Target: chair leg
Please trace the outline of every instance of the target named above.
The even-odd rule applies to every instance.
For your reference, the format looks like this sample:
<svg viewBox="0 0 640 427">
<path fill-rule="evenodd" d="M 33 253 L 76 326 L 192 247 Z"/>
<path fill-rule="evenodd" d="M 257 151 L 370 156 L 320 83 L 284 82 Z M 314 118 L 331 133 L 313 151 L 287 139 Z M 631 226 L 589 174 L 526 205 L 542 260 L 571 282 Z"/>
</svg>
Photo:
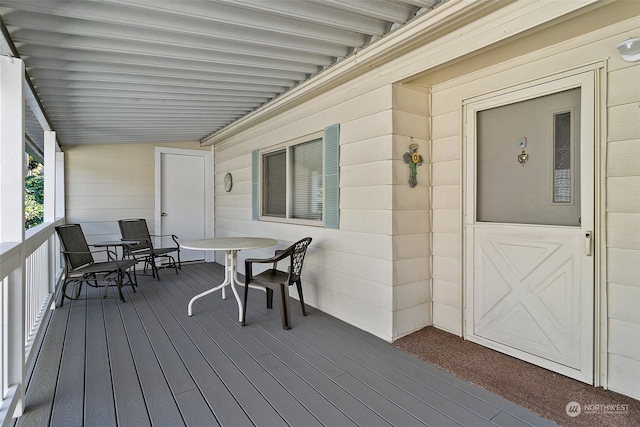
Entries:
<svg viewBox="0 0 640 427">
<path fill-rule="evenodd" d="M 270 309 L 273 307 L 273 290 L 269 288 L 265 288 L 266 294 L 266 296 L 267 308 Z"/>
<path fill-rule="evenodd" d="M 297 288 L 298 292 L 299 298 L 301 305 L 303 315 L 306 316 L 305 304 L 304 301 L 302 289 L 301 280 L 298 280 L 296 283 Z"/>
<path fill-rule="evenodd" d="M 243 302 L 243 306 L 242 323 L 241 321 L 242 326 L 245 326 L 246 320 L 247 305 L 249 284 L 245 283 L 244 288 Z"/>
<path fill-rule="evenodd" d="M 151 266 L 153 270 L 153 277 L 158 279 L 159 280 L 160 280 L 159 273 L 156 264 L 155 256 L 151 256 Z"/>
<path fill-rule="evenodd" d="M 82 281 L 77 281 L 77 286 L 75 289 L 75 299 L 79 299 L 82 289 L 82 284 L 85 282 L 81 280 Z M 95 284 L 96 282 L 96 288 L 97 286 L 97 281 L 94 281 Z"/>
<path fill-rule="evenodd" d="M 178 273 L 178 267 L 175 260 L 172 256 L 168 255 L 169 261 L 169 265 L 173 265 L 174 268 L 176 272 L 177 275 Z"/>
<path fill-rule="evenodd" d="M 58 307 L 62 307 L 64 303 L 64 300 L 68 283 L 69 283 L 69 281 L 65 279 L 62 286 L 60 300 Z"/>
<path fill-rule="evenodd" d="M 116 284 L 119 295 L 120 298 L 122 302 L 125 302 L 125 299 L 122 292 L 122 287 L 123 275 L 122 271 L 118 270 L 116 280 Z"/>
<path fill-rule="evenodd" d="M 131 273 L 128 271 L 123 272 L 127 275 L 129 282 L 126 284 L 129 284 L 131 287 L 134 293 L 136 293 L 137 281 L 137 279 L 135 271 L 135 265 L 133 269 L 133 274 L 134 278 L 132 278 Z M 123 277 L 124 279 L 124 274 Z"/>
<path fill-rule="evenodd" d="M 146 273 L 148 267 L 151 271 L 154 278 L 156 277 L 155 272 L 155 271 L 152 265 L 152 261 L 150 261 L 150 257 L 146 257 L 144 261 L 144 267 L 143 272 L 146 276 Z"/>
<path fill-rule="evenodd" d="M 283 329 L 287 330 L 291 328 L 291 319 L 289 302 L 289 298 L 288 285 L 284 284 L 280 284 L 278 291 L 280 312 L 281 316 Z"/>
</svg>

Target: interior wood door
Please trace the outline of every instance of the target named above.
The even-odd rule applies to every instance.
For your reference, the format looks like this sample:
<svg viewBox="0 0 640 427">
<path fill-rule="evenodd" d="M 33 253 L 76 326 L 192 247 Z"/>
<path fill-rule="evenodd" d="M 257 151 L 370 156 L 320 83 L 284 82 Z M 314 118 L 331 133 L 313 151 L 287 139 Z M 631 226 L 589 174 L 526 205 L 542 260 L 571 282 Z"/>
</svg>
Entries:
<svg viewBox="0 0 640 427">
<path fill-rule="evenodd" d="M 586 73 L 469 104 L 467 108 L 467 187 L 471 190 L 467 199 L 465 237 L 466 288 L 465 333 L 466 338 L 587 383 L 593 383 L 594 283 L 593 240 L 594 207 L 593 202 L 593 79 Z"/>
</svg>

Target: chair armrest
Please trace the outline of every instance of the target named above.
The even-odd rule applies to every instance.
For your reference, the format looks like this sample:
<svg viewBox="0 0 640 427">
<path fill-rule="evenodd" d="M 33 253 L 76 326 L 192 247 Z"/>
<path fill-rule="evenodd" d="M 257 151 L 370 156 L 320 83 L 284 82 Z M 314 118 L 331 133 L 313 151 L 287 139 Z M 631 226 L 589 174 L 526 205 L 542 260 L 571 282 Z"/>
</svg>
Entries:
<svg viewBox="0 0 640 427">
<path fill-rule="evenodd" d="M 113 251 L 106 249 L 101 249 L 103 250 L 82 251 L 61 251 L 62 253 L 67 254 L 94 254 L 106 252 L 107 254 L 107 259 L 110 260 L 117 260 L 117 255 L 118 254 Z M 91 246 L 93 245 L 88 245 Z"/>
<path fill-rule="evenodd" d="M 288 257 L 292 255 L 290 250 L 276 250 L 274 256 L 267 258 L 258 259 L 256 258 L 245 259 L 245 284 L 248 285 L 253 277 L 252 270 L 252 265 L 255 263 L 260 264 L 264 264 L 273 263 L 273 268 L 275 269 L 279 261 Z"/>
<path fill-rule="evenodd" d="M 179 246 L 178 237 L 174 234 L 164 234 L 158 235 L 154 234 L 150 234 L 151 237 L 171 237 L 174 242 L 175 242 L 179 250 Z"/>
<path fill-rule="evenodd" d="M 102 249 L 100 250 L 80 251 L 67 251 L 61 250 L 62 253 L 67 254 L 90 254 L 106 252 L 113 252 L 111 251 L 106 249 Z"/>
<path fill-rule="evenodd" d="M 258 259 L 254 258 L 246 259 L 245 261 L 245 265 L 248 263 L 270 263 L 277 262 L 288 257 L 290 254 L 283 250 L 277 250 L 274 256 L 269 258 L 264 258 Z"/>
</svg>

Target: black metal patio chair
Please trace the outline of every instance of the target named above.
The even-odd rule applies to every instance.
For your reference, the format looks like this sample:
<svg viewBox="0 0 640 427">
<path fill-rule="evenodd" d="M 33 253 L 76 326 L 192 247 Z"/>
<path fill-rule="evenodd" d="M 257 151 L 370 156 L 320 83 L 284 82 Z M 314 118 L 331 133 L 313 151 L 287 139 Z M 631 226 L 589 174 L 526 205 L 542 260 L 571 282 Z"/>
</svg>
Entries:
<svg viewBox="0 0 640 427">
<path fill-rule="evenodd" d="M 85 282 L 88 286 L 97 287 L 104 286 L 104 292 L 102 297 L 106 297 L 108 293 L 108 286 L 113 285 L 117 287 L 118 295 L 123 302 L 125 301 L 122 291 L 123 279 L 125 275 L 129 275 L 129 283 L 135 292 L 136 281 L 129 274 L 128 269 L 135 265 L 136 261 L 132 259 L 117 259 L 117 254 L 106 249 L 100 250 L 91 250 L 87 242 L 84 234 L 79 224 L 67 224 L 55 227 L 56 232 L 59 237 L 65 261 L 65 276 L 62 288 L 59 307 L 63 305 L 65 297 L 69 299 L 85 299 L 80 297 L 82 286 Z M 105 253 L 107 261 L 95 261 L 94 255 L 98 253 Z M 72 295 L 67 294 L 67 288 L 70 283 L 74 283 L 74 291 Z"/>
<path fill-rule="evenodd" d="M 302 289 L 301 276 L 305 255 L 312 238 L 306 237 L 284 250 L 276 250 L 274 257 L 263 259 L 245 259 L 245 279 L 242 323 L 244 327 L 246 319 L 248 292 L 250 285 L 266 288 L 267 308 L 272 308 L 274 290 L 278 296 L 283 329 L 291 329 L 291 319 L 288 287 L 296 283 L 303 314 L 306 317 L 306 313 Z M 273 263 L 272 268 L 253 276 L 253 264 L 262 264 L 265 263 Z M 277 269 L 278 262 L 289 257 L 289 265 L 286 272 Z"/>
<path fill-rule="evenodd" d="M 178 275 L 178 269 L 181 269 L 180 248 L 177 236 L 173 234 L 165 235 L 150 235 L 145 219 L 123 219 L 118 221 L 121 234 L 123 240 L 135 240 L 140 243 L 128 245 L 125 247 L 127 254 L 135 258 L 144 260 L 144 272 L 146 273 L 147 267 L 150 267 L 153 277 L 160 279 L 156 260 L 166 260 L 165 265 L 161 265 L 161 268 L 165 266 L 173 267 Z M 152 237 L 170 237 L 175 242 L 175 246 L 165 247 L 154 247 Z M 177 264 L 175 259 L 171 254 L 175 252 L 177 255 Z"/>
</svg>

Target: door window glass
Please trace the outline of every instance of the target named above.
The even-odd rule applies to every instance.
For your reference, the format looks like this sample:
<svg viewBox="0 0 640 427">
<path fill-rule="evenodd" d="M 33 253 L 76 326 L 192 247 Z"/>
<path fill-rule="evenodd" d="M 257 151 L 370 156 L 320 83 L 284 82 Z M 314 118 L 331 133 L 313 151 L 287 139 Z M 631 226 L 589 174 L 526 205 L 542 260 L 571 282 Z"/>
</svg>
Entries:
<svg viewBox="0 0 640 427">
<path fill-rule="evenodd" d="M 479 111 L 476 118 L 477 128 L 477 182 L 476 221 L 487 222 L 579 226 L 580 211 L 579 154 L 579 145 L 580 89 L 577 88 L 553 94 Z M 526 162 L 522 161 L 522 155 L 526 155 Z"/>
<path fill-rule="evenodd" d="M 572 135 L 571 128 L 571 111 L 556 113 L 553 116 L 554 142 L 554 150 L 553 203 L 571 203 L 572 199 L 571 183 Z"/>
</svg>

